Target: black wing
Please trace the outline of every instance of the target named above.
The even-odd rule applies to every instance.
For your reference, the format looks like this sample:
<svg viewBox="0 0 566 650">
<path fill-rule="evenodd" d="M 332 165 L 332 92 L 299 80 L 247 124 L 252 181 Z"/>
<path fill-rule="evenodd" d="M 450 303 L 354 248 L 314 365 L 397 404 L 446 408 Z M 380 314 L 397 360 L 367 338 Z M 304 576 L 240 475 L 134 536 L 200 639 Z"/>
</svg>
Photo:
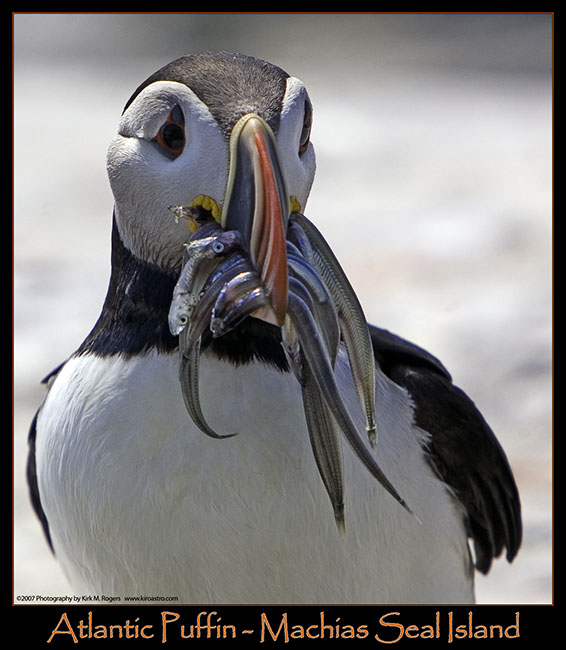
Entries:
<svg viewBox="0 0 566 650">
<path fill-rule="evenodd" d="M 517 487 L 505 454 L 491 429 L 470 398 L 460 389 L 453 385 L 450 375 L 438 360 L 423 349 L 384 330 L 370 326 L 370 330 L 375 356 L 383 372 L 393 381 L 408 390 L 415 404 L 415 418 L 417 425 L 431 434 L 431 441 L 427 450 L 432 467 L 442 480 L 453 489 L 467 513 L 466 525 L 469 536 L 473 541 L 476 568 L 484 574 L 489 571 L 493 558 L 499 557 L 505 546 L 507 560 L 512 561 L 519 549 L 522 537 L 521 507 Z"/>
<path fill-rule="evenodd" d="M 34 416 L 30 429 L 28 440 L 29 448 L 26 472 L 31 502 L 34 510 L 39 519 L 52 552 L 53 548 L 50 534 L 48 522 L 44 511 L 42 507 L 39 492 L 37 479 L 35 453 L 36 433 L 36 424 L 39 411 Z"/>
<path fill-rule="evenodd" d="M 36 413 L 32 421 L 28 437 L 28 455 L 26 471 L 27 479 L 32 506 L 42 526 L 48 543 L 52 551 L 54 551 L 50 534 L 48 521 L 42 506 L 39 491 L 37 478 L 35 449 L 36 445 L 37 425 L 37 421 L 41 408 Z M 48 385 L 61 369 L 65 363 L 62 363 L 43 379 L 42 383 Z"/>
</svg>

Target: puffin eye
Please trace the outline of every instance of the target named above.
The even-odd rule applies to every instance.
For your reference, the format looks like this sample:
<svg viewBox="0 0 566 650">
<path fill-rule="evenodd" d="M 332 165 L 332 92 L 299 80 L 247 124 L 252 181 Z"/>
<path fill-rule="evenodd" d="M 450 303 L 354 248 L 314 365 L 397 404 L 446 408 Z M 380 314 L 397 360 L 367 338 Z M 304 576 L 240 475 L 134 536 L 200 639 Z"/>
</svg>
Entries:
<svg viewBox="0 0 566 650">
<path fill-rule="evenodd" d="M 162 148 L 168 157 L 175 158 L 181 154 L 185 146 L 184 117 L 182 111 L 177 104 L 171 110 L 166 120 L 160 128 L 153 140 Z"/>
<path fill-rule="evenodd" d="M 305 102 L 305 107 L 303 125 L 300 138 L 299 145 L 299 155 L 302 155 L 306 150 L 310 141 L 310 137 L 312 122 L 312 108 L 309 102 Z"/>
</svg>

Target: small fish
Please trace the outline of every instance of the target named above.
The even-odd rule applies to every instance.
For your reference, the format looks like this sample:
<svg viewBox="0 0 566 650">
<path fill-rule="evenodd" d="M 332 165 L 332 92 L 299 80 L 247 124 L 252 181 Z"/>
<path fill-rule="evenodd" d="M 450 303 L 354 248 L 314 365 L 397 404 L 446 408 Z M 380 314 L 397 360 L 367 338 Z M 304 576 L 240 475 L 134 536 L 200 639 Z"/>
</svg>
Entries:
<svg viewBox="0 0 566 650">
<path fill-rule="evenodd" d="M 301 350 L 314 377 L 319 390 L 329 410 L 354 452 L 370 472 L 378 481 L 408 512 L 412 513 L 408 506 L 385 475 L 359 436 L 358 432 L 344 403 L 335 380 L 331 364 L 319 331 L 312 315 L 303 301 L 294 294 L 289 293 L 289 315 L 296 329 Z"/>
<path fill-rule="evenodd" d="M 288 252 L 288 262 L 290 274 L 289 281 L 291 290 L 304 298 L 305 294 L 309 295 L 308 303 L 325 339 L 333 367 L 337 357 L 340 341 L 341 330 L 338 315 L 333 301 L 327 289 L 314 270 L 300 254 Z"/>
<path fill-rule="evenodd" d="M 235 231 L 221 231 L 218 226 L 216 234 L 200 238 L 192 238 L 186 246 L 183 260 L 184 264 L 180 275 L 174 289 L 168 317 L 169 329 L 173 335 L 179 335 L 189 322 L 193 311 L 198 302 L 201 289 L 211 271 L 218 263 L 218 259 L 228 255 L 241 247 L 242 243 L 241 235 Z"/>
<path fill-rule="evenodd" d="M 317 466 L 333 508 L 335 520 L 340 533 L 344 533 L 345 529 L 343 474 L 341 440 L 341 431 L 325 403 L 314 376 L 309 366 L 305 365 L 303 373 L 303 379 L 301 383 L 304 409 L 311 445 Z"/>
<path fill-rule="evenodd" d="M 367 322 L 358 298 L 334 254 L 317 228 L 301 213 L 292 213 L 290 222 L 292 226 L 290 232 L 298 246 L 304 246 L 307 258 L 311 260 L 331 294 L 339 315 L 341 330 L 348 354 L 354 382 L 365 411 L 367 436 L 373 448 L 377 446 L 377 435 L 375 415 L 375 362 Z"/>
<path fill-rule="evenodd" d="M 224 263 L 213 272 L 204 286 L 201 295 L 200 299 L 193 312 L 186 335 L 180 341 L 181 351 L 189 349 L 192 344 L 199 338 L 210 325 L 213 308 L 224 285 L 240 274 L 249 270 L 250 262 L 238 254 L 234 254 L 228 257 Z"/>
<path fill-rule="evenodd" d="M 213 307 L 210 328 L 214 337 L 220 336 L 234 328 L 246 317 L 261 308 L 269 305 L 269 299 L 261 285 L 261 281 L 256 271 L 247 271 L 237 275 L 223 286 Z"/>
<path fill-rule="evenodd" d="M 179 377 L 182 393 L 187 410 L 193 421 L 203 433 L 212 438 L 217 439 L 222 439 L 232 437 L 237 433 L 219 434 L 210 427 L 203 414 L 200 401 L 199 380 L 200 342 L 200 336 L 195 343 L 190 348 L 186 354 L 182 354 L 180 364 L 179 373 Z"/>
</svg>

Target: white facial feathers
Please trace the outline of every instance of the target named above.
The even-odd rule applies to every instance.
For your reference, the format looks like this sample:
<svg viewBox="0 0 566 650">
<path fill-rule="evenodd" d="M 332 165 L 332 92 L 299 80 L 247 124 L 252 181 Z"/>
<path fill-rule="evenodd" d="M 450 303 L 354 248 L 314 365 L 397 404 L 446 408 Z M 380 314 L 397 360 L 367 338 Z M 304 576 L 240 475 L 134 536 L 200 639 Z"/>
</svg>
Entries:
<svg viewBox="0 0 566 650">
<path fill-rule="evenodd" d="M 304 210 L 314 177 L 316 164 L 314 148 L 311 142 L 303 153 L 299 155 L 299 145 L 304 124 L 305 112 L 305 107 L 310 105 L 310 100 L 304 84 L 298 79 L 290 76 L 287 80 L 287 88 L 284 98 L 281 113 L 281 119 L 277 136 L 280 159 L 290 195 L 297 198 Z"/>
<path fill-rule="evenodd" d="M 110 146 L 107 158 L 108 174 L 116 202 L 116 217 L 124 244 L 140 258 L 168 268 L 175 268 L 179 262 L 183 244 L 187 236 L 186 224 L 176 224 L 167 206 L 172 205 L 189 205 L 196 196 L 203 194 L 222 198 L 227 180 L 228 158 L 226 143 L 220 129 L 208 109 L 186 85 L 175 82 L 158 81 L 145 88 L 128 107 L 120 120 L 118 132 Z M 153 139 L 176 104 L 183 112 L 186 144 L 181 154 L 175 159 L 168 158 Z"/>
<path fill-rule="evenodd" d="M 187 223 L 176 223 L 168 207 L 172 205 L 191 205 L 195 198 L 203 195 L 211 197 L 221 206 L 224 200 L 229 168 L 229 149 L 227 139 L 209 109 L 186 84 L 170 81 L 156 81 L 143 89 L 125 110 L 119 122 L 118 131 L 108 150 L 107 165 L 110 182 L 115 199 L 115 212 L 117 223 L 124 245 L 141 259 L 171 270 L 178 268 L 187 234 Z M 290 196 L 295 196 L 304 208 L 314 176 L 315 160 L 312 143 L 300 152 L 301 134 L 304 130 L 305 106 L 311 107 L 303 82 L 290 76 L 283 100 L 277 139 L 280 160 Z M 181 152 L 175 157 L 169 156 L 155 140 L 160 130 L 170 117 L 175 106 L 182 112 L 185 142 Z"/>
</svg>

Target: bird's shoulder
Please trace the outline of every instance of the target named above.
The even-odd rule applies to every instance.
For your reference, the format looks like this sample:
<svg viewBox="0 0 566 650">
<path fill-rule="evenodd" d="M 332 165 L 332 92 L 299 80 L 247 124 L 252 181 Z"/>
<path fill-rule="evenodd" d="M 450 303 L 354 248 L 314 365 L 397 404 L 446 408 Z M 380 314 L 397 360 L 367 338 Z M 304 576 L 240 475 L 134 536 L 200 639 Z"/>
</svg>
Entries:
<svg viewBox="0 0 566 650">
<path fill-rule="evenodd" d="M 522 530 L 519 494 L 508 460 L 494 433 L 470 397 L 453 383 L 450 375 L 438 359 L 422 348 L 386 330 L 369 326 L 376 360 L 384 373 L 394 382 L 408 391 L 414 403 L 416 424 L 430 435 L 427 456 L 435 472 L 453 491 L 465 509 L 467 531 L 473 543 L 476 568 L 483 573 L 488 573 L 493 559 L 506 548 L 506 557 L 510 561 L 514 558 L 521 544 Z"/>
</svg>

